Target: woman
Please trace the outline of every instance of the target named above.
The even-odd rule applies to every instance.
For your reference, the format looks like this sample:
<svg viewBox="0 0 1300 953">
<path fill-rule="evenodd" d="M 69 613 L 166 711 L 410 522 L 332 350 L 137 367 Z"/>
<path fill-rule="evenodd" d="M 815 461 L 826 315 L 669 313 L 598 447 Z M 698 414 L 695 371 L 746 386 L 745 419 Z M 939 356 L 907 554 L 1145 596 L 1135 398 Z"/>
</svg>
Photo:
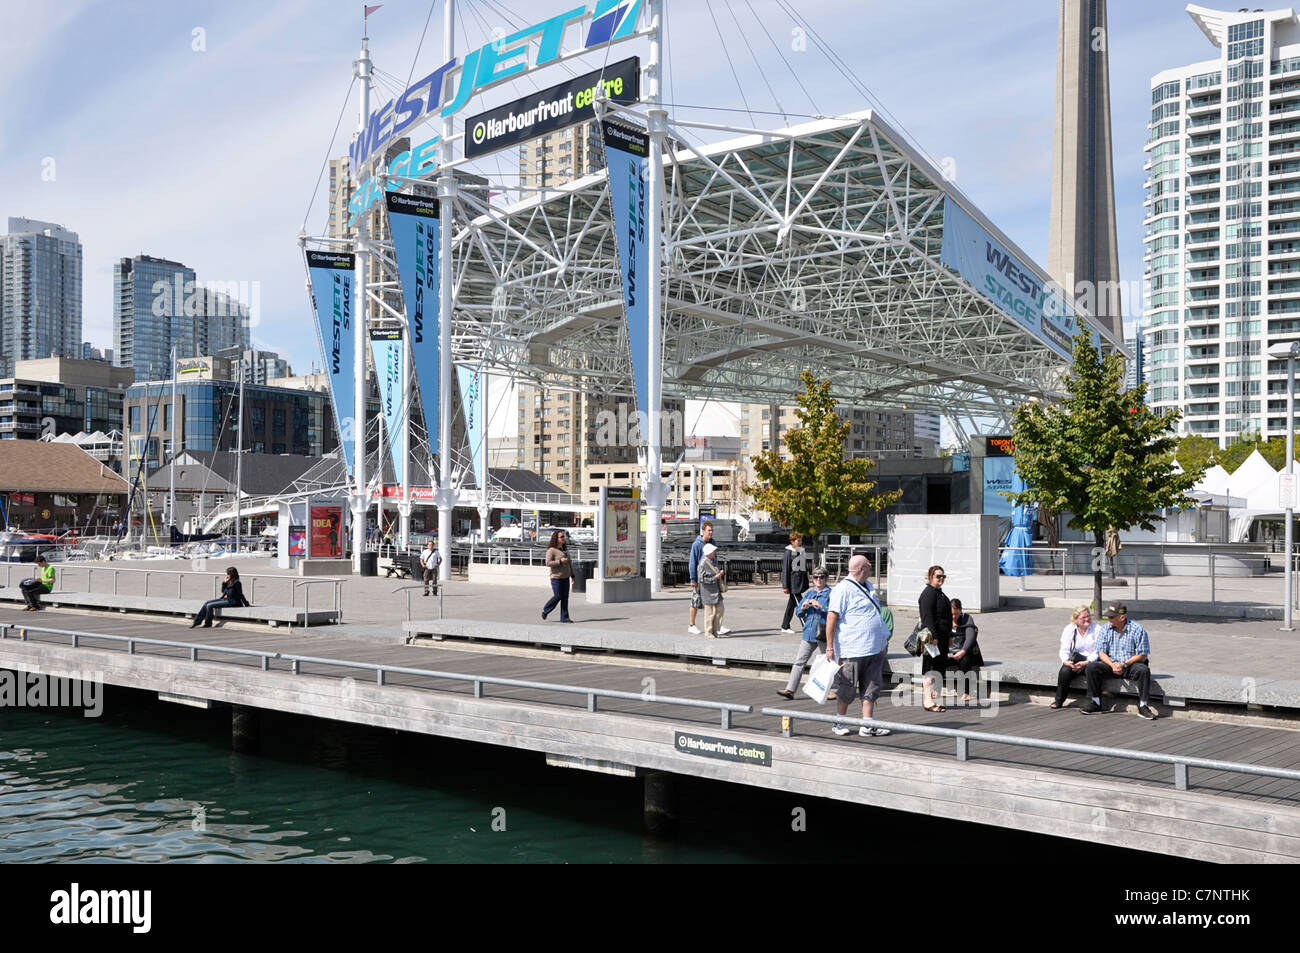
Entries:
<svg viewBox="0 0 1300 953">
<path fill-rule="evenodd" d="M 55 579 L 55 568 L 49 565 L 43 556 L 37 556 L 35 560 L 35 567 L 38 571 L 40 577 L 26 579 L 21 582 L 19 587 L 26 603 L 23 611 L 39 611 L 43 608 L 40 603 L 40 597 L 53 590 Z"/>
<path fill-rule="evenodd" d="M 214 609 L 232 607 L 244 607 L 250 604 L 243 594 L 238 571 L 235 567 L 229 567 L 226 571 L 226 575 L 221 588 L 222 594 L 220 598 L 206 601 L 192 622 L 191 628 L 200 626 L 207 627 L 212 627 L 212 614 Z"/>
<path fill-rule="evenodd" d="M 938 701 L 936 684 L 946 673 L 952 628 L 951 604 L 948 598 L 941 590 L 947 576 L 942 567 L 937 565 L 930 567 L 927 573 L 928 584 L 919 597 L 919 611 L 921 624 L 933 634 L 938 654 L 933 656 L 927 651 L 922 656 L 922 671 L 923 677 L 924 710 L 935 712 L 947 711 Z"/>
<path fill-rule="evenodd" d="M 715 558 L 718 547 L 711 542 L 705 544 L 697 571 L 698 577 L 698 590 L 706 612 L 704 636 L 717 639 L 722 633 L 721 623 L 724 609 L 725 571 L 719 567 Z"/>
<path fill-rule="evenodd" d="M 568 606 L 572 569 L 567 550 L 567 534 L 559 529 L 552 533 L 546 555 L 546 562 L 549 572 L 553 595 L 543 608 L 541 615 L 543 621 L 558 604 L 561 612 L 561 623 L 571 623 Z"/>
<path fill-rule="evenodd" d="M 1058 655 L 1063 664 L 1058 672 L 1057 689 L 1054 701 L 1049 708 L 1056 710 L 1063 708 L 1071 681 L 1077 675 L 1082 674 L 1088 663 L 1098 659 L 1096 643 L 1101 630 L 1100 626 L 1091 619 L 1090 610 L 1087 605 L 1079 605 L 1073 609 L 1070 623 L 1062 631 Z"/>
<path fill-rule="evenodd" d="M 826 568 L 818 566 L 812 573 L 813 588 L 804 593 L 796 614 L 803 624 L 802 637 L 799 651 L 791 670 L 790 678 L 785 689 L 778 689 L 777 693 L 787 699 L 793 699 L 805 666 L 814 653 L 826 653 L 826 630 L 830 596 L 830 590 L 827 585 L 828 574 Z"/>
<path fill-rule="evenodd" d="M 782 634 L 793 634 L 790 624 L 792 616 L 800 603 L 800 596 L 808 590 L 807 556 L 802 546 L 803 540 L 802 534 L 793 530 L 789 535 L 789 544 L 783 552 L 783 559 L 781 573 L 781 584 L 784 592 L 788 597 L 781 628 Z"/>
<path fill-rule="evenodd" d="M 949 663 L 955 663 L 964 677 L 964 689 L 962 701 L 968 704 L 971 700 L 970 687 L 978 684 L 980 670 L 984 663 L 977 639 L 978 629 L 971 616 L 963 612 L 961 599 L 952 599 L 950 603 L 955 647 L 949 659 Z"/>
</svg>

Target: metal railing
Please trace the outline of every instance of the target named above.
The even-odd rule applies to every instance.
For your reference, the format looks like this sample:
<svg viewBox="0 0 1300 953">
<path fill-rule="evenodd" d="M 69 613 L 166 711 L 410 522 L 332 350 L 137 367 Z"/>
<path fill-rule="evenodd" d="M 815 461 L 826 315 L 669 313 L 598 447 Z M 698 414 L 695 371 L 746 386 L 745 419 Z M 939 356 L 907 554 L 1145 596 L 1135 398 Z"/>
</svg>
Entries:
<svg viewBox="0 0 1300 953">
<path fill-rule="evenodd" d="M 162 577 L 165 585 L 167 577 L 175 577 L 175 593 L 167 592 L 167 597 L 185 599 L 184 584 L 187 577 L 208 577 L 211 582 L 211 595 L 203 596 L 204 600 L 219 598 L 223 573 L 178 570 L 140 569 L 90 565 L 82 563 L 56 564 L 56 588 L 65 590 L 68 575 L 86 573 L 86 594 L 93 594 L 96 573 L 101 580 L 106 572 L 111 578 L 111 590 L 101 594 L 124 595 L 138 594 L 119 591 L 120 573 L 127 579 L 143 578 L 143 597 L 162 597 L 157 585 L 150 592 L 150 584 L 154 577 Z M 344 580 L 340 577 L 319 577 L 304 579 L 286 575 L 244 573 L 239 580 L 248 586 L 247 597 L 250 603 L 257 603 L 257 585 L 259 579 L 290 583 L 290 607 L 297 608 L 297 590 L 303 589 L 305 611 L 310 599 L 310 585 L 332 585 L 334 590 L 331 609 L 342 615 L 342 587 Z M 16 568 L 28 576 L 33 575 L 33 563 L 11 564 L 4 565 L 5 587 L 12 587 L 12 572 Z M 271 583 L 264 583 L 264 589 Z"/>
<path fill-rule="evenodd" d="M 408 609 L 407 620 L 408 622 L 412 621 L 411 595 L 411 591 L 425 588 L 424 584 L 416 584 L 412 585 L 400 586 L 391 590 L 392 594 L 402 591 L 406 591 L 407 611 Z M 437 591 L 439 610 L 438 619 L 444 618 L 443 605 L 443 599 L 446 583 L 440 582 L 437 585 Z"/>
<path fill-rule="evenodd" d="M 877 720 L 836 716 L 764 707 L 759 714 L 782 718 L 782 735 L 792 738 L 795 719 L 860 726 L 886 728 L 892 732 L 917 734 L 951 738 L 956 742 L 955 756 L 960 761 L 970 760 L 970 742 L 979 742 L 1173 765 L 1175 788 L 1184 791 L 1188 789 L 1190 768 L 1300 781 L 1300 771 L 1236 762 L 1228 762 L 1189 756 L 1151 752 L 1008 735 Z"/>
<path fill-rule="evenodd" d="M 754 706 L 662 695 L 487 676 L 310 656 L 179 641 L 67 630 L 0 622 L 0 641 L 9 638 L 11 631 L 17 630 L 19 641 L 31 641 L 31 633 L 71 637 L 73 648 L 80 648 L 83 639 L 104 640 L 126 644 L 127 655 L 135 655 L 137 646 L 148 645 L 187 650 L 190 661 L 199 661 L 199 652 L 259 658 L 261 671 L 271 671 L 271 661 L 286 662 L 292 674 L 299 675 L 303 664 L 309 664 L 374 672 L 376 686 L 386 686 L 386 676 L 392 674 L 416 676 L 470 683 L 474 698 L 484 698 L 484 687 L 490 685 L 587 696 L 587 711 L 596 713 L 599 697 L 713 710 L 720 712 L 720 728 L 730 729 L 732 713 L 751 714 Z"/>
</svg>

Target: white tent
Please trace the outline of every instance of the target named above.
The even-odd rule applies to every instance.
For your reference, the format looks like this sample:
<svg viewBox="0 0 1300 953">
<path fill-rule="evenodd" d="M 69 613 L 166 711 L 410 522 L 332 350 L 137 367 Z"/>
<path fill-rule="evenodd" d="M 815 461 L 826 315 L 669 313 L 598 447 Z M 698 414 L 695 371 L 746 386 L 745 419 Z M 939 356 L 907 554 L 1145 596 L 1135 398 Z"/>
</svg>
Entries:
<svg viewBox="0 0 1300 953">
<path fill-rule="evenodd" d="M 1251 524 L 1258 519 L 1282 519 L 1285 513 L 1278 505 L 1278 473 L 1256 449 L 1230 476 L 1225 491 L 1235 497 L 1244 498 L 1244 507 L 1235 507 L 1230 510 L 1231 526 L 1231 541 L 1242 542 L 1247 540 Z"/>
<path fill-rule="evenodd" d="M 1193 492 L 1199 494 L 1226 494 L 1230 475 L 1221 465 L 1216 464 L 1207 468 Z"/>
</svg>

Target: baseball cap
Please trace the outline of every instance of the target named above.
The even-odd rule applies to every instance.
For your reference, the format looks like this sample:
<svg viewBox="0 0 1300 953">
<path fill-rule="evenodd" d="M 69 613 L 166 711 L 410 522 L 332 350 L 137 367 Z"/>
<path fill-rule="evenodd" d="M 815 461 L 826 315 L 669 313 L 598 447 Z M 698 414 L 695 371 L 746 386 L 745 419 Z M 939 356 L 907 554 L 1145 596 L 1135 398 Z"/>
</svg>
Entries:
<svg viewBox="0 0 1300 953">
<path fill-rule="evenodd" d="M 1104 617 L 1108 619 L 1120 615 L 1127 615 L 1128 608 L 1126 604 L 1121 602 L 1117 602 L 1108 605 L 1104 613 Z"/>
</svg>

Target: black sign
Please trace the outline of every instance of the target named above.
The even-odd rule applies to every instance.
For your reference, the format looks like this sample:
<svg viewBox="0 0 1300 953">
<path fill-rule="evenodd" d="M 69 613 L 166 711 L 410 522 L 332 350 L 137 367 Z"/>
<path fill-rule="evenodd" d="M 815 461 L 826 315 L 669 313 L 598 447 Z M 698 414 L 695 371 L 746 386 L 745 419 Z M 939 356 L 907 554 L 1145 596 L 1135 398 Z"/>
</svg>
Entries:
<svg viewBox="0 0 1300 953">
<path fill-rule="evenodd" d="M 386 203 L 389 213 L 393 212 L 407 214 L 425 218 L 439 218 L 439 200 L 434 198 L 426 198 L 402 194 L 395 192 L 386 192 Z"/>
<path fill-rule="evenodd" d="M 307 267 L 332 268 L 344 270 L 353 270 L 355 266 L 353 254 L 347 253 L 341 253 L 314 251 L 307 251 Z"/>
<path fill-rule="evenodd" d="M 735 740 L 697 735 L 676 730 L 674 743 L 678 753 L 739 762 L 759 766 L 770 767 L 772 763 L 772 750 L 770 746 Z"/>
<path fill-rule="evenodd" d="M 627 104 L 639 101 L 639 57 L 631 57 L 467 119 L 465 125 L 464 149 L 466 158 L 484 155 L 550 132 L 593 119 L 595 115 L 593 106 L 597 89 L 603 84 L 606 98 L 612 102 Z"/>
<path fill-rule="evenodd" d="M 646 132 L 636 127 L 605 120 L 602 124 L 602 131 L 606 144 L 632 155 L 639 157 L 647 157 L 649 153 L 649 137 Z"/>
</svg>

